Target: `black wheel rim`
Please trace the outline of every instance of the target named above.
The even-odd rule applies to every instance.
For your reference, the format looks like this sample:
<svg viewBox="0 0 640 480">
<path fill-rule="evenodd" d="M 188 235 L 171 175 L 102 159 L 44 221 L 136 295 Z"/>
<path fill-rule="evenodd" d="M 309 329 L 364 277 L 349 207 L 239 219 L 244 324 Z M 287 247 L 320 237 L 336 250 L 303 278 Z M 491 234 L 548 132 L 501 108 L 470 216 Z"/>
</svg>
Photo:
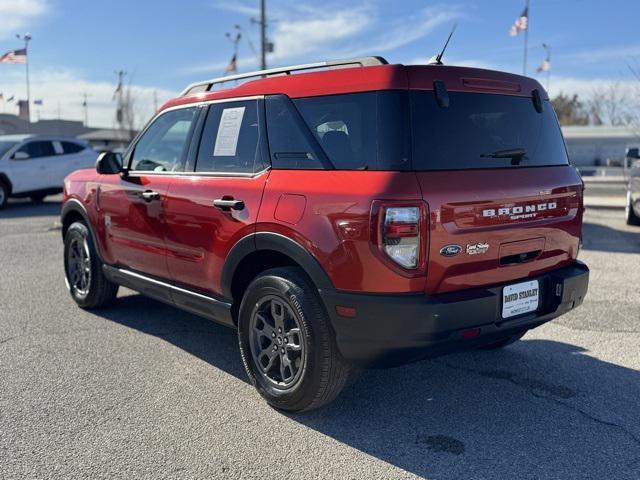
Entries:
<svg viewBox="0 0 640 480">
<path fill-rule="evenodd" d="M 0 189 L 0 205 L 3 205 L 6 200 L 6 195 L 4 190 L 1 186 Z"/>
<path fill-rule="evenodd" d="M 300 321 L 297 315 L 284 299 L 274 295 L 270 295 L 262 298 L 257 302 L 252 313 L 249 332 L 251 353 L 255 365 L 262 377 L 277 388 L 286 389 L 292 388 L 300 378 L 304 369 L 306 361 L 306 350 Z"/>
<path fill-rule="evenodd" d="M 86 239 L 73 238 L 69 244 L 67 261 L 68 269 L 68 278 L 71 288 L 79 295 L 84 296 L 88 294 L 91 280 L 91 263 L 88 245 Z"/>
</svg>

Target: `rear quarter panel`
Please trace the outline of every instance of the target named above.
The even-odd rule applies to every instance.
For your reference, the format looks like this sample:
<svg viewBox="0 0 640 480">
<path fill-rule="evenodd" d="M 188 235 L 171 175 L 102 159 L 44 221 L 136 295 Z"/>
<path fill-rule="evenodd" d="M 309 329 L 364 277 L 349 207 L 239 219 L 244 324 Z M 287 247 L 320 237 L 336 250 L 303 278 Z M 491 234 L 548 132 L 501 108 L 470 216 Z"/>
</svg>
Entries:
<svg viewBox="0 0 640 480">
<path fill-rule="evenodd" d="M 420 190 L 413 172 L 298 170 L 273 170 L 268 179 L 258 219 L 257 232 L 266 231 L 282 234 L 298 242 L 318 260 L 337 289 L 348 291 L 361 291 L 373 293 L 393 292 L 417 292 L 424 289 L 425 276 L 411 277 L 400 275 L 383 263 L 370 242 L 370 217 L 373 200 L 408 200 L 422 202 Z"/>
</svg>

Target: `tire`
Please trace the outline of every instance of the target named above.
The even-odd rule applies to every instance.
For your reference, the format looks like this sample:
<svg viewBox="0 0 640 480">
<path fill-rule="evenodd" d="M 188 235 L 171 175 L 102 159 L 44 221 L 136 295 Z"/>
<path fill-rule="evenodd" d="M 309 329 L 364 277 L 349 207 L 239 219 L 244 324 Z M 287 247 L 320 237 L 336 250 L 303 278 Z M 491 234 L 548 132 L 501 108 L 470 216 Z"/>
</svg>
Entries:
<svg viewBox="0 0 640 480">
<path fill-rule="evenodd" d="M 32 194 L 34 195 L 30 195 L 29 199 L 30 197 L 31 202 L 38 204 L 42 203 L 46 196 L 45 194 Z"/>
<path fill-rule="evenodd" d="M 627 194 L 627 200 L 625 212 L 626 220 L 626 224 L 634 226 L 640 226 L 640 218 L 635 212 L 633 208 L 631 196 L 630 191 Z"/>
<path fill-rule="evenodd" d="M 526 331 L 519 333 L 488 344 L 478 347 L 483 350 L 494 350 L 503 348 L 516 342 L 520 340 L 526 333 Z"/>
<path fill-rule="evenodd" d="M 0 182 L 0 210 L 4 209 L 7 204 L 9 195 L 9 193 L 8 189 L 5 184 L 1 181 Z"/>
<path fill-rule="evenodd" d="M 104 275 L 101 262 L 98 256 L 91 236 L 87 226 L 81 222 L 75 222 L 68 229 L 64 238 L 64 259 L 65 279 L 71 295 L 74 300 L 81 308 L 92 309 L 104 307 L 116 297 L 119 285 L 110 282 Z"/>
<path fill-rule="evenodd" d="M 294 412 L 306 411 L 318 408 L 334 400 L 349 381 L 352 365 L 343 358 L 338 350 L 328 316 L 314 286 L 302 270 L 296 267 L 285 267 L 265 271 L 252 281 L 244 294 L 239 311 L 238 329 L 239 345 L 244 366 L 251 382 L 265 400 L 272 406 L 278 409 Z"/>
</svg>

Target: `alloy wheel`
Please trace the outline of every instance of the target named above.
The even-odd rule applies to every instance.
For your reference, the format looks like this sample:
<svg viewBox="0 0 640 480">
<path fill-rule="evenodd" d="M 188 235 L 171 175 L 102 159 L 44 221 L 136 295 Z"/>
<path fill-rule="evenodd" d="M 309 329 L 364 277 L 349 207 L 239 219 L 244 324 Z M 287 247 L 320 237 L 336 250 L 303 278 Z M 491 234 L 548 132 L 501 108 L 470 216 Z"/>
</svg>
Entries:
<svg viewBox="0 0 640 480">
<path fill-rule="evenodd" d="M 254 364 L 265 379 L 276 387 L 282 389 L 288 389 L 293 387 L 302 374 L 306 360 L 306 351 L 300 319 L 284 299 L 274 295 L 270 295 L 262 298 L 257 302 L 253 310 L 250 323 L 250 346 Z"/>
<path fill-rule="evenodd" d="M 88 294 L 91 280 L 91 262 L 88 244 L 86 239 L 77 238 L 73 238 L 69 244 L 68 253 L 68 278 L 71 288 L 79 295 L 84 296 Z"/>
</svg>

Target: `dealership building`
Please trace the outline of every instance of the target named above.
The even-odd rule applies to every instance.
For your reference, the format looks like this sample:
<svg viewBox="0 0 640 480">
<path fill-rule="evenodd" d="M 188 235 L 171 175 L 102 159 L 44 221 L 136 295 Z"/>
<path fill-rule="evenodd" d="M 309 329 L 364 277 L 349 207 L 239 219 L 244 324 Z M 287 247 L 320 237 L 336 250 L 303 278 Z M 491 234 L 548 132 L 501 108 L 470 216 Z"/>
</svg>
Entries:
<svg viewBox="0 0 640 480">
<path fill-rule="evenodd" d="M 570 159 L 573 164 L 580 167 L 585 166 L 604 166 L 612 162 L 622 162 L 625 157 L 626 149 L 632 147 L 640 147 L 640 129 L 634 129 L 629 127 L 609 126 L 563 126 L 562 130 L 565 138 Z"/>
</svg>

